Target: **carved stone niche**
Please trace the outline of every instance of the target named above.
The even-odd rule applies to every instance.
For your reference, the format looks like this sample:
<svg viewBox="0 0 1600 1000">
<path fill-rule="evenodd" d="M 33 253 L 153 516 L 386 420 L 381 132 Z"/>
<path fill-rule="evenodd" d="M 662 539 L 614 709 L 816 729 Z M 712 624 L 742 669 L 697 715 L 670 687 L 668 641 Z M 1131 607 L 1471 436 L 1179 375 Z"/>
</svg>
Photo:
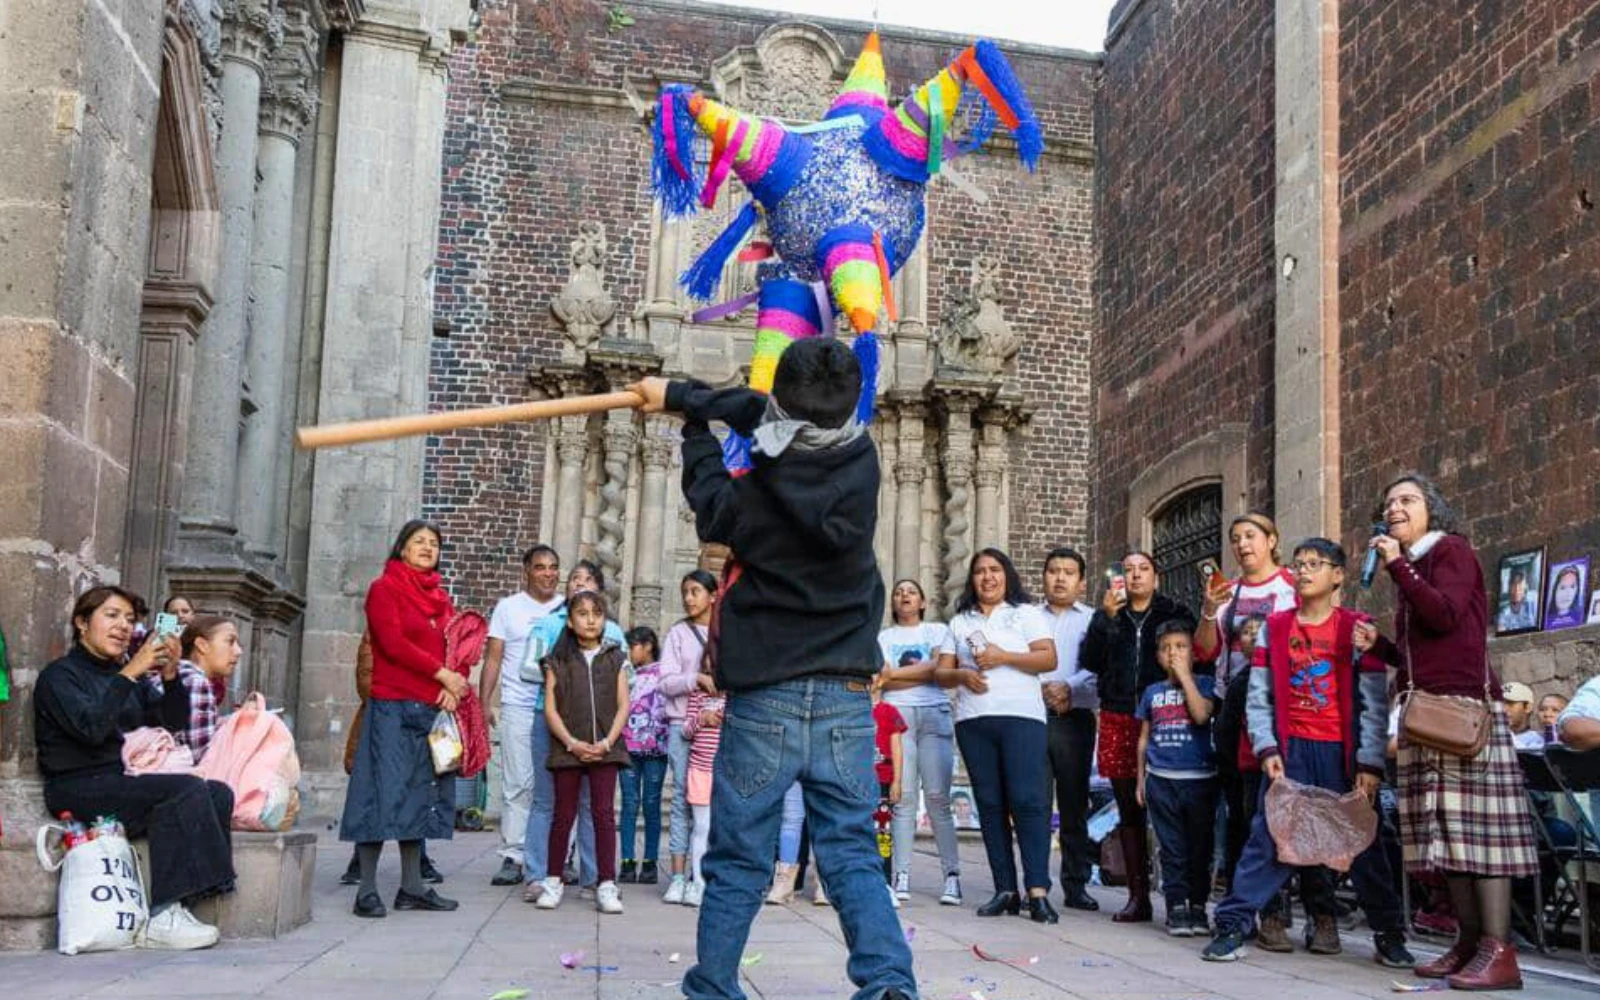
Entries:
<svg viewBox="0 0 1600 1000">
<path fill-rule="evenodd" d="M 717 93 L 744 112 L 791 121 L 815 121 L 821 119 L 847 74 L 852 61 L 838 41 L 824 29 L 804 22 L 783 22 L 770 27 L 759 36 L 754 45 L 734 48 L 713 65 L 713 83 Z"/>
<path fill-rule="evenodd" d="M 979 257 L 973 261 L 971 285 L 967 291 L 955 293 L 942 313 L 938 339 L 939 360 L 943 366 L 991 375 L 1005 374 L 1010 370 L 1021 345 L 1021 337 L 1005 317 L 999 291 L 999 262 L 991 258 Z"/>
<path fill-rule="evenodd" d="M 581 363 L 590 347 L 611 330 L 617 309 L 616 301 L 605 285 L 604 262 L 607 246 L 605 230 L 601 223 L 591 220 L 582 222 L 571 245 L 572 270 L 567 284 L 551 303 L 552 311 L 563 327 L 562 361 L 569 363 Z"/>
</svg>

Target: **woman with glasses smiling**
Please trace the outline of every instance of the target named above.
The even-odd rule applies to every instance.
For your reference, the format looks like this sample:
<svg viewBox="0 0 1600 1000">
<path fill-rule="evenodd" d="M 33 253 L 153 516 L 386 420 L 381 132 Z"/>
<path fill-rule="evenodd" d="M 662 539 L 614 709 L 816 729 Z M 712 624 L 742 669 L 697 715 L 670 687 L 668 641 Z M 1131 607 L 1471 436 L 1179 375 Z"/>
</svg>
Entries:
<svg viewBox="0 0 1600 1000">
<path fill-rule="evenodd" d="M 1445 978 L 1453 989 L 1519 989 L 1523 983 L 1510 933 L 1511 878 L 1533 876 L 1537 870 L 1534 836 L 1504 704 L 1493 698 L 1489 743 L 1473 757 L 1465 758 L 1407 742 L 1402 731 L 1398 761 L 1402 839 L 1408 872 L 1436 870 L 1444 874 L 1460 926 L 1457 942 L 1447 954 L 1414 970 L 1420 978 Z M 1397 688 L 1484 700 L 1502 687 L 1487 662 L 1488 605 L 1480 563 L 1469 541 L 1457 532 L 1456 517 L 1436 486 L 1421 474 L 1406 474 L 1387 486 L 1377 514 L 1388 531 L 1371 539 L 1398 591 L 1394 642 L 1382 638 L 1369 622 L 1358 627 L 1354 640 L 1358 651 L 1372 650 L 1398 670 Z"/>
</svg>

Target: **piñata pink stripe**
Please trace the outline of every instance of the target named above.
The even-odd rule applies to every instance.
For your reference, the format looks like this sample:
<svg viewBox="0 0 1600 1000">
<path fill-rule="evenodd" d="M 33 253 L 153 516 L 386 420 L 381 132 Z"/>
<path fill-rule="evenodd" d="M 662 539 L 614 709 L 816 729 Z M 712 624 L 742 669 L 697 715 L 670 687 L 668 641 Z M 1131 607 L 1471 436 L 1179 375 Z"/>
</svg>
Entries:
<svg viewBox="0 0 1600 1000">
<path fill-rule="evenodd" d="M 743 163 L 735 163 L 735 170 L 743 181 L 752 182 L 760 180 L 771 167 L 776 157 L 783 138 L 782 130 L 766 125 L 761 125 L 755 147 L 749 159 Z"/>
<path fill-rule="evenodd" d="M 730 140 L 708 176 L 706 184 L 702 192 L 701 204 L 708 209 L 714 206 L 717 193 L 733 165 L 737 152 L 741 148 L 748 130 L 748 121 L 741 120 L 736 127 Z"/>
<path fill-rule="evenodd" d="M 819 331 L 805 317 L 787 310 L 779 309 L 759 310 L 756 324 L 758 329 L 769 329 L 781 332 L 793 339 L 799 339 L 816 335 Z"/>
<path fill-rule="evenodd" d="M 927 139 L 914 134 L 899 121 L 898 116 L 890 114 L 884 117 L 880 123 L 883 135 L 899 153 L 913 159 L 927 159 Z"/>
<path fill-rule="evenodd" d="M 831 249 L 825 258 L 824 270 L 830 273 L 847 261 L 860 261 L 869 263 L 876 267 L 876 256 L 872 246 L 868 244 L 850 243 L 844 243 Z"/>
<path fill-rule="evenodd" d="M 681 161 L 678 153 L 676 133 L 675 113 L 672 104 L 672 96 L 668 91 L 661 94 L 661 105 L 658 113 L 661 117 L 667 154 L 671 165 L 680 178 L 688 180 L 690 176 L 686 167 Z"/>
</svg>

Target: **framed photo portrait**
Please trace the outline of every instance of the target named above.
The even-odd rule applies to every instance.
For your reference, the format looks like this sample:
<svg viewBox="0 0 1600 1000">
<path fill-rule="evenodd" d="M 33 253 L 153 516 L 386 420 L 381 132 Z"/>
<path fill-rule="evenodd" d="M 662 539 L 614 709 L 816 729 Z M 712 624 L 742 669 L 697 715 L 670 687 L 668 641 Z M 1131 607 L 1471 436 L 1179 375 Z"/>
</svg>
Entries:
<svg viewBox="0 0 1600 1000">
<path fill-rule="evenodd" d="M 955 827 L 959 830 L 979 830 L 980 826 L 974 799 L 970 787 L 959 785 L 952 785 L 950 798 Z"/>
<path fill-rule="evenodd" d="M 1586 557 L 1557 562 L 1551 566 L 1547 591 L 1544 624 L 1546 631 L 1574 627 L 1584 623 L 1586 616 L 1584 596 L 1588 591 L 1590 560 Z"/>
<path fill-rule="evenodd" d="M 1600 624 L 1600 589 L 1596 589 L 1592 593 L 1590 598 L 1589 607 L 1586 623 L 1592 625 Z"/>
<path fill-rule="evenodd" d="M 1541 548 L 1506 554 L 1499 560 L 1498 573 L 1499 586 L 1495 617 L 1495 634 L 1501 636 L 1536 631 L 1541 627 L 1545 550 Z"/>
</svg>

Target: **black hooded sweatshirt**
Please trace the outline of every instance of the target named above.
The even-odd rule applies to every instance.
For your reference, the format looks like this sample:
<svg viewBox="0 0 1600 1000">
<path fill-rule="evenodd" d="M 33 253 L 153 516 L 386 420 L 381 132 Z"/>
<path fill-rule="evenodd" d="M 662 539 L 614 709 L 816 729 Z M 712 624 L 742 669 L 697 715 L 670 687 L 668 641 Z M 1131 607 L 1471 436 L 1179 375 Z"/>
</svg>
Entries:
<svg viewBox="0 0 1600 1000">
<path fill-rule="evenodd" d="M 37 764 L 48 781 L 79 775 L 122 771 L 122 734 L 144 726 L 155 726 L 183 732 L 189 721 L 188 693 L 182 684 L 157 685 L 132 681 L 119 673 L 122 664 L 97 658 L 77 643 L 63 657 L 47 665 L 36 680 L 33 694 Z"/>
<path fill-rule="evenodd" d="M 1114 617 L 1106 615 L 1103 609 L 1095 611 L 1087 630 L 1081 655 L 1083 668 L 1095 673 L 1101 709 L 1132 716 L 1144 689 L 1164 678 L 1164 672 L 1156 659 L 1157 631 L 1164 622 L 1177 619 L 1185 621 L 1192 635 L 1195 625 L 1194 616 L 1186 606 L 1157 591 L 1145 612 L 1132 612 L 1130 605 L 1125 605 Z"/>
<path fill-rule="evenodd" d="M 874 549 L 880 469 L 876 447 L 866 433 L 847 444 L 815 451 L 788 448 L 777 459 L 755 454 L 751 471 L 735 479 L 724 468 L 721 446 L 707 424 L 717 419 L 748 438 L 759 424 L 768 400 L 764 394 L 741 388 L 714 390 L 698 382 L 675 381 L 669 384 L 665 408 L 684 414 L 683 487 L 702 541 L 729 545 L 743 572 L 722 598 L 716 682 L 723 691 L 747 691 L 806 676 L 872 677 L 881 665 L 877 637 L 884 612 L 884 589 Z"/>
</svg>

